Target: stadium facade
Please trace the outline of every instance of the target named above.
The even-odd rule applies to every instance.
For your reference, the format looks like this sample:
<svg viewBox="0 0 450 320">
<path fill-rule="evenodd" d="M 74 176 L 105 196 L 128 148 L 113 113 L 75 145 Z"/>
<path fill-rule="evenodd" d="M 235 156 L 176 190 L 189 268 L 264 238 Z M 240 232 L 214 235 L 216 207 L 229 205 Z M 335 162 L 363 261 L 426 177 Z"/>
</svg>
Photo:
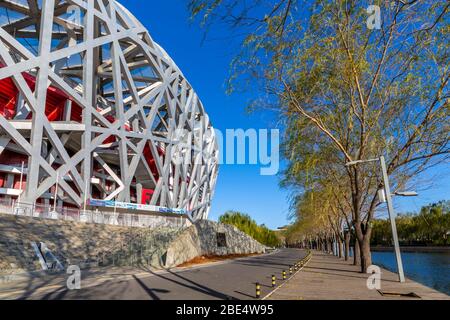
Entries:
<svg viewBox="0 0 450 320">
<path fill-rule="evenodd" d="M 154 42 L 145 27 L 122 5 L 112 0 L 1 0 L 0 8 L 0 198 L 4 200 L 61 207 L 82 208 L 85 203 L 98 204 L 112 201 L 124 204 L 147 205 L 163 209 L 168 212 L 186 211 L 194 220 L 207 218 L 218 172 L 218 149 L 213 128 L 201 102 L 191 86 L 177 66 L 160 46 Z"/>
</svg>

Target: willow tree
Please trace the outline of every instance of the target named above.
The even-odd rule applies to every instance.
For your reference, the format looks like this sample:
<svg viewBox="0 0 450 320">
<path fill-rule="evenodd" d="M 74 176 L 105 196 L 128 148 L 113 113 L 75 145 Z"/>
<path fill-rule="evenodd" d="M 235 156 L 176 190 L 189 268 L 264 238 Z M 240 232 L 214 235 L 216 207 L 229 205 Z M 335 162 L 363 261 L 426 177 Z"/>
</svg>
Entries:
<svg viewBox="0 0 450 320">
<path fill-rule="evenodd" d="M 344 258 L 348 260 L 350 248 L 350 237 L 353 232 L 351 194 L 347 185 L 346 173 L 335 150 L 334 146 L 326 137 L 310 135 L 304 128 L 305 124 L 296 117 L 291 117 L 288 122 L 285 139 L 283 146 L 284 155 L 289 161 L 288 165 L 283 172 L 282 187 L 288 187 L 292 192 L 292 211 L 295 219 L 301 219 L 303 212 L 298 210 L 297 201 L 306 201 L 301 195 L 305 193 L 316 193 L 316 198 L 320 198 L 321 209 L 316 212 L 320 216 L 321 210 L 325 210 L 334 233 L 339 243 L 344 243 Z M 354 264 L 360 264 L 359 248 L 357 245 L 354 249 Z"/>
<path fill-rule="evenodd" d="M 292 207 L 292 212 L 296 221 L 288 230 L 288 240 L 292 242 L 297 242 L 298 240 L 310 242 L 312 240 L 320 244 L 325 244 L 327 251 L 331 251 L 331 243 L 336 242 L 339 257 L 344 257 L 348 261 L 349 247 L 349 240 L 347 243 L 343 228 L 346 224 L 349 229 L 352 227 L 348 221 L 348 216 L 345 210 L 341 210 L 342 202 L 340 198 L 335 196 L 338 189 L 335 184 L 327 183 L 325 179 L 314 183 L 314 187 L 297 195 L 293 198 Z"/>
<path fill-rule="evenodd" d="M 230 90 L 247 85 L 260 89 L 261 95 L 251 106 L 275 109 L 286 122 L 294 119 L 303 130 L 302 138 L 307 136 L 311 139 L 327 139 L 333 146 L 337 164 L 344 169 L 347 189 L 350 195 L 352 220 L 361 249 L 361 264 L 363 273 L 371 263 L 370 245 L 371 227 L 377 202 L 377 189 L 383 187 L 375 164 L 344 167 L 346 162 L 372 158 L 384 155 L 388 162 L 388 172 L 393 185 L 392 189 L 403 188 L 429 167 L 449 157 L 449 108 L 450 48 L 449 2 L 445 0 L 373 1 L 339 0 L 280 0 L 272 2 L 257 0 L 249 1 L 227 0 L 191 0 L 188 5 L 193 15 L 214 33 L 214 22 L 225 23 L 238 36 L 244 34 L 241 45 L 242 49 L 232 63 Z M 380 24 L 376 24 L 377 10 L 367 13 L 368 5 L 379 5 Z"/>
<path fill-rule="evenodd" d="M 325 251 L 331 251 L 331 243 L 334 235 L 334 231 L 330 222 L 329 213 L 330 215 L 329 206 L 324 202 L 328 201 L 323 192 L 317 191 L 307 191 L 297 196 L 294 200 L 292 208 L 293 208 L 293 213 L 296 217 L 296 222 L 288 228 L 287 237 L 288 241 L 294 243 L 301 241 L 312 241 L 316 243 L 318 248 Z"/>
</svg>

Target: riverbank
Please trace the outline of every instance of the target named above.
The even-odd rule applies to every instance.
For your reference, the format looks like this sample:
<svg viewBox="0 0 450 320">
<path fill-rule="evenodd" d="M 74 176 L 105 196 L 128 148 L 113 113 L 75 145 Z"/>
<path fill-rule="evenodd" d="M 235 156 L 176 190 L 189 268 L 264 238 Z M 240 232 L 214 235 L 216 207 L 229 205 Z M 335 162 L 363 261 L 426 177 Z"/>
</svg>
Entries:
<svg viewBox="0 0 450 320">
<path fill-rule="evenodd" d="M 450 253 L 450 247 L 446 246 L 438 247 L 440 246 L 401 246 L 400 248 L 401 252 L 410 252 L 431 253 Z M 372 247 L 371 248 L 372 252 L 392 252 L 394 251 L 394 247 L 382 246 L 374 246 Z"/>
<path fill-rule="evenodd" d="M 354 266 L 350 263 L 331 255 L 316 251 L 313 251 L 313 255 L 311 259 L 303 269 L 295 275 L 280 288 L 268 297 L 268 299 L 279 300 L 450 300 L 450 296 L 423 285 L 410 279 L 406 279 L 406 283 L 400 283 L 396 274 L 385 269 L 381 269 L 381 275 L 380 290 L 370 290 L 367 285 L 367 281 L 370 275 L 359 273 L 359 267 Z"/>
</svg>

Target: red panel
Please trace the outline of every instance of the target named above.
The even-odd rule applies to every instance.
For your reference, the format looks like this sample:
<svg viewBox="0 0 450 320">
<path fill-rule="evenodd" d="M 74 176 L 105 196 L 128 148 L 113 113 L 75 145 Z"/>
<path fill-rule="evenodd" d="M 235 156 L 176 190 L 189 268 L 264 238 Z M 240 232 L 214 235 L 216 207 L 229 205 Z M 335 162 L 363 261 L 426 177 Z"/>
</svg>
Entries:
<svg viewBox="0 0 450 320">
<path fill-rule="evenodd" d="M 1 115 L 8 119 L 12 119 L 15 115 L 15 107 L 17 96 L 19 91 L 11 78 L 8 78 L 0 80 L 0 115 Z M 50 121 L 61 121 L 63 118 L 65 103 L 70 98 L 61 90 L 55 87 L 50 86 L 47 91 L 45 114 Z M 71 120 L 81 122 L 82 118 L 82 108 L 77 104 L 73 102 L 71 116 Z M 23 76 L 31 91 L 34 91 L 36 79 L 31 75 L 27 73 L 22 73 Z M 27 118 L 31 120 L 31 113 Z M 0 63 L 0 68 L 3 67 Z"/>
<path fill-rule="evenodd" d="M 12 151 L 8 150 L 4 150 L 0 155 L 0 164 L 13 165 L 17 166 L 21 166 L 22 161 L 26 164 L 28 161 L 28 156 L 16 153 Z"/>
<path fill-rule="evenodd" d="M 73 102 L 72 101 L 71 119 L 73 121 L 75 121 L 81 123 L 82 121 L 82 108 L 77 104 Z"/>
<path fill-rule="evenodd" d="M 25 190 L 26 186 L 26 175 L 23 175 L 22 181 L 22 185 L 21 187 L 20 180 L 20 175 L 15 175 L 14 180 L 14 185 L 13 189 L 16 189 L 21 190 L 19 189 Z"/>
<path fill-rule="evenodd" d="M 14 83 L 10 78 L 0 80 L 0 115 L 4 116 L 7 119 L 12 119 L 15 114 L 15 107 L 18 91 Z"/>
<path fill-rule="evenodd" d="M 0 188 L 3 188 L 6 180 L 6 174 L 4 173 L 0 173 Z"/>
</svg>

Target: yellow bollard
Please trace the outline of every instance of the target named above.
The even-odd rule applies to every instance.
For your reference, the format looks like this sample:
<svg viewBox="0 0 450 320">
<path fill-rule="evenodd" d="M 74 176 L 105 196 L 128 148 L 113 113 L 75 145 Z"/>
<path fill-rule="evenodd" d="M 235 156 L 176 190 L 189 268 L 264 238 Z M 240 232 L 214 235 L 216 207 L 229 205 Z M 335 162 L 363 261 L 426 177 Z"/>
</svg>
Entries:
<svg viewBox="0 0 450 320">
<path fill-rule="evenodd" d="M 276 285 L 276 280 L 275 275 L 272 275 L 272 287 L 275 287 Z"/>
<path fill-rule="evenodd" d="M 256 286 L 256 298 L 259 299 L 261 295 L 261 287 L 259 283 L 257 281 Z"/>
<path fill-rule="evenodd" d="M 286 280 L 286 272 L 284 269 L 282 272 L 282 279 L 285 280 Z"/>
<path fill-rule="evenodd" d="M 289 270 L 290 275 L 292 275 L 293 271 L 292 270 L 292 265 L 291 267 L 290 265 Z"/>
</svg>

